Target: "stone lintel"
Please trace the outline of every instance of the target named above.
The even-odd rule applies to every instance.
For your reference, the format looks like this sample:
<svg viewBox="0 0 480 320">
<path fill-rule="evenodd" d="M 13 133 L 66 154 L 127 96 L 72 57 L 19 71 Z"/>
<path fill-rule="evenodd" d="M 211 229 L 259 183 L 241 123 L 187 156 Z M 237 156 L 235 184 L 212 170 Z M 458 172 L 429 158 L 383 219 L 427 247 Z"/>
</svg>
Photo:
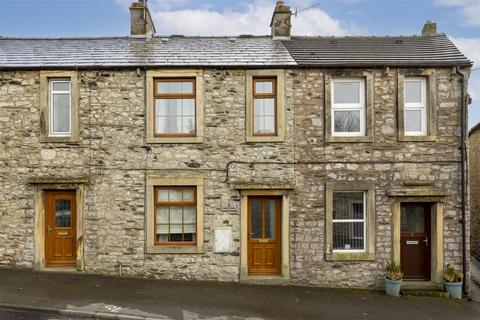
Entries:
<svg viewBox="0 0 480 320">
<path fill-rule="evenodd" d="M 404 182 L 404 185 L 408 187 L 428 187 L 432 185 L 434 183 L 431 181 L 408 181 Z"/>
<path fill-rule="evenodd" d="M 256 184 L 252 183 L 252 184 L 247 183 L 243 183 L 241 184 L 234 184 L 234 188 L 238 190 L 292 190 L 296 188 L 292 185 L 288 184 L 277 184 L 273 185 L 273 184 L 269 185 L 265 184 Z"/>
<path fill-rule="evenodd" d="M 88 177 L 31 177 L 26 180 L 30 184 L 85 184 L 89 182 L 89 181 Z"/>
<path fill-rule="evenodd" d="M 417 187 L 415 188 L 407 188 L 395 189 L 391 189 L 387 191 L 387 195 L 391 197 L 444 197 L 450 195 L 447 191 L 440 189 L 429 188 L 421 187 Z"/>
</svg>

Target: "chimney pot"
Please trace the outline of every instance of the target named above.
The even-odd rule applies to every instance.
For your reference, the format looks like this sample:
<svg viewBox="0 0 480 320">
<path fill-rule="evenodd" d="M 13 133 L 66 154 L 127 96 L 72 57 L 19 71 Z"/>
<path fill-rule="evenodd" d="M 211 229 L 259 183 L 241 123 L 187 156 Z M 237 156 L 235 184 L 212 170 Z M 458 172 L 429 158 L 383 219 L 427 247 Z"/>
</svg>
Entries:
<svg viewBox="0 0 480 320">
<path fill-rule="evenodd" d="M 140 37 L 151 38 L 156 32 L 156 30 L 147 5 L 147 0 L 132 1 L 130 8 L 131 16 L 131 36 Z"/>
<path fill-rule="evenodd" d="M 291 19 L 292 13 L 289 6 L 285 5 L 284 1 L 279 0 L 276 3 L 275 9 L 272 17 L 270 26 L 271 28 L 271 35 L 274 40 L 289 40 L 291 35 Z"/>
<path fill-rule="evenodd" d="M 423 36 L 428 35 L 433 35 L 437 34 L 437 24 L 434 22 L 430 20 L 428 20 L 423 27 L 422 32 L 422 34 Z"/>
</svg>

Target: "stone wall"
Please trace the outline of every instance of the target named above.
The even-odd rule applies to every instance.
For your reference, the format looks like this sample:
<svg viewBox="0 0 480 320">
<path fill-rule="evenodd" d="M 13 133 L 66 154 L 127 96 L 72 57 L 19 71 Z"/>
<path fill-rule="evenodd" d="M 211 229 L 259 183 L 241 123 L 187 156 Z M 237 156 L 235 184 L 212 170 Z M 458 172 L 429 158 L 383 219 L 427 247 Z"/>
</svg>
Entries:
<svg viewBox="0 0 480 320">
<path fill-rule="evenodd" d="M 308 69 L 288 70 L 286 74 L 286 141 L 281 143 L 245 143 L 245 70 L 206 69 L 204 73 L 205 87 L 205 138 L 203 144 L 153 144 L 145 146 L 145 73 L 134 70 L 79 71 L 80 87 L 79 121 L 80 139 L 79 144 L 39 143 L 39 71 L 0 72 L 0 231 L 0 266 L 12 268 L 33 268 L 34 259 L 34 186 L 29 182 L 35 179 L 63 179 L 81 177 L 89 181 L 85 186 L 84 257 L 85 271 L 91 273 L 176 279 L 238 281 L 240 262 L 240 212 L 223 208 L 222 202 L 238 203 L 240 198 L 234 185 L 240 183 L 267 184 L 290 184 L 296 186 L 290 196 L 290 263 L 292 284 L 350 287 L 372 287 L 382 284 L 384 262 L 392 256 L 391 217 L 393 199 L 386 194 L 389 189 L 400 187 L 407 181 L 429 181 L 433 187 L 447 190 L 451 193 L 445 199 L 445 262 L 461 267 L 460 183 L 459 144 L 459 83 L 449 69 L 437 69 L 438 115 L 438 142 L 398 142 L 396 123 L 396 69 L 385 75 L 383 70 L 372 70 L 374 79 L 374 143 L 324 143 L 324 75 L 322 70 Z M 206 252 L 201 254 L 146 254 L 145 249 L 145 174 L 162 174 L 163 170 L 202 173 L 205 181 L 204 237 Z M 325 183 L 334 181 L 374 181 L 376 186 L 376 260 L 368 262 L 328 262 L 324 260 L 325 238 Z M 226 227 L 232 229 L 233 245 L 231 253 L 214 253 L 214 230 Z"/>
<path fill-rule="evenodd" d="M 445 240 L 444 255 L 445 263 L 451 263 L 461 270 L 460 177 L 459 149 L 460 143 L 459 131 L 460 116 L 459 101 L 460 91 L 458 79 L 448 70 L 437 70 L 437 92 L 438 142 L 397 142 L 396 114 L 397 96 L 396 69 L 387 75 L 381 70 L 372 70 L 374 81 L 374 143 L 324 143 L 323 76 L 322 70 L 293 71 L 295 79 L 296 149 L 297 161 L 306 163 L 296 167 L 296 188 L 292 196 L 292 229 L 291 258 L 292 276 L 298 283 L 334 286 L 349 286 L 360 287 L 381 285 L 385 261 L 392 257 L 391 220 L 393 199 L 386 194 L 389 189 L 402 187 L 404 182 L 421 181 L 431 183 L 431 187 L 448 190 L 451 194 L 445 198 L 445 217 L 444 226 Z M 369 262 L 326 262 L 321 253 L 325 247 L 324 204 L 325 182 L 343 181 L 355 183 L 363 181 L 374 181 L 376 186 L 376 260 Z M 324 163 L 313 164 L 321 159 Z"/>
<path fill-rule="evenodd" d="M 470 132 L 469 141 L 470 148 L 469 151 L 470 194 L 471 210 L 471 232 L 470 243 L 472 255 L 473 255 L 480 260 L 480 129 L 477 127 Z"/>
</svg>

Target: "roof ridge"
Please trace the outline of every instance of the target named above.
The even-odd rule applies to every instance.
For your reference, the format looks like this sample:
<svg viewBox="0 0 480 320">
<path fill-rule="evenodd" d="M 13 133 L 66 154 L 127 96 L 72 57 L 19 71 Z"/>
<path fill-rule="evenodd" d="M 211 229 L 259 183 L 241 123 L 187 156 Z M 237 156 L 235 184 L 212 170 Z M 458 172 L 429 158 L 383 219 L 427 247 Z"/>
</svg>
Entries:
<svg viewBox="0 0 480 320">
<path fill-rule="evenodd" d="M 397 38 L 429 38 L 441 36 L 449 38 L 444 32 L 431 35 L 420 35 L 416 34 L 410 35 L 368 35 L 370 36 L 362 35 L 349 35 L 339 36 L 331 35 L 327 36 L 319 35 L 293 35 L 292 38 L 309 39 L 374 39 Z M 93 36 L 53 37 L 33 37 L 11 36 L 0 36 L 0 39 L 5 40 L 101 40 L 112 39 L 110 40 L 119 39 L 142 39 L 142 38 L 127 36 Z M 240 38 L 271 38 L 271 35 L 257 35 L 249 34 L 229 35 L 213 36 L 191 35 L 186 35 L 174 34 L 172 35 L 156 35 L 152 38 L 175 38 L 198 39 L 217 39 Z"/>
<path fill-rule="evenodd" d="M 0 36 L 0 39 L 5 40 L 24 40 L 28 41 L 33 40 L 104 40 L 127 39 L 143 39 L 145 38 L 126 36 L 93 36 L 57 37 L 22 37 L 12 36 L 14 37 L 6 36 Z M 243 34 L 237 35 L 215 36 L 190 36 L 175 34 L 173 35 L 157 35 L 153 37 L 153 39 L 172 38 L 176 38 L 183 39 L 181 38 L 190 39 L 219 39 L 240 38 L 244 39 L 253 38 L 272 38 L 268 35 L 249 35 Z"/>
<path fill-rule="evenodd" d="M 433 35 L 421 35 L 417 34 L 409 35 L 368 35 L 370 36 L 361 35 L 355 36 L 357 35 L 332 36 L 312 35 L 314 36 L 306 35 L 293 35 L 292 38 L 295 39 L 301 38 L 299 39 L 383 39 L 406 38 L 413 38 L 420 39 L 438 37 L 449 37 L 444 33 L 438 33 Z"/>
<path fill-rule="evenodd" d="M 5 36 L 0 36 L 0 39 L 5 40 L 28 40 L 26 41 L 33 40 L 102 40 L 113 39 L 111 40 L 120 39 L 139 39 L 127 36 L 105 36 L 91 37 L 87 36 L 83 37 L 19 37 L 13 36 L 15 37 Z"/>
</svg>

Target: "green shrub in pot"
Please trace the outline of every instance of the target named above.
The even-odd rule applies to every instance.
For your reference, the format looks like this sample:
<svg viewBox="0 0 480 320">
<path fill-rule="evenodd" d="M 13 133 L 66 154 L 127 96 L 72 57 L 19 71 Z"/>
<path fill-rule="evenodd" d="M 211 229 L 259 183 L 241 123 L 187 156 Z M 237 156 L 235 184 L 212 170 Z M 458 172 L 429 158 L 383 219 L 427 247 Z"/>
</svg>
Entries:
<svg viewBox="0 0 480 320">
<path fill-rule="evenodd" d="M 401 271 L 401 267 L 399 262 L 395 261 L 388 261 L 386 265 L 385 286 L 385 291 L 387 295 L 394 296 L 399 296 L 402 281 L 403 277 L 403 273 Z"/>
<path fill-rule="evenodd" d="M 455 299 L 462 299 L 463 274 L 462 273 L 457 271 L 454 267 L 448 264 L 447 264 L 445 268 L 443 277 L 444 279 L 444 284 L 446 289 L 449 293 L 450 297 L 454 298 Z"/>
</svg>

